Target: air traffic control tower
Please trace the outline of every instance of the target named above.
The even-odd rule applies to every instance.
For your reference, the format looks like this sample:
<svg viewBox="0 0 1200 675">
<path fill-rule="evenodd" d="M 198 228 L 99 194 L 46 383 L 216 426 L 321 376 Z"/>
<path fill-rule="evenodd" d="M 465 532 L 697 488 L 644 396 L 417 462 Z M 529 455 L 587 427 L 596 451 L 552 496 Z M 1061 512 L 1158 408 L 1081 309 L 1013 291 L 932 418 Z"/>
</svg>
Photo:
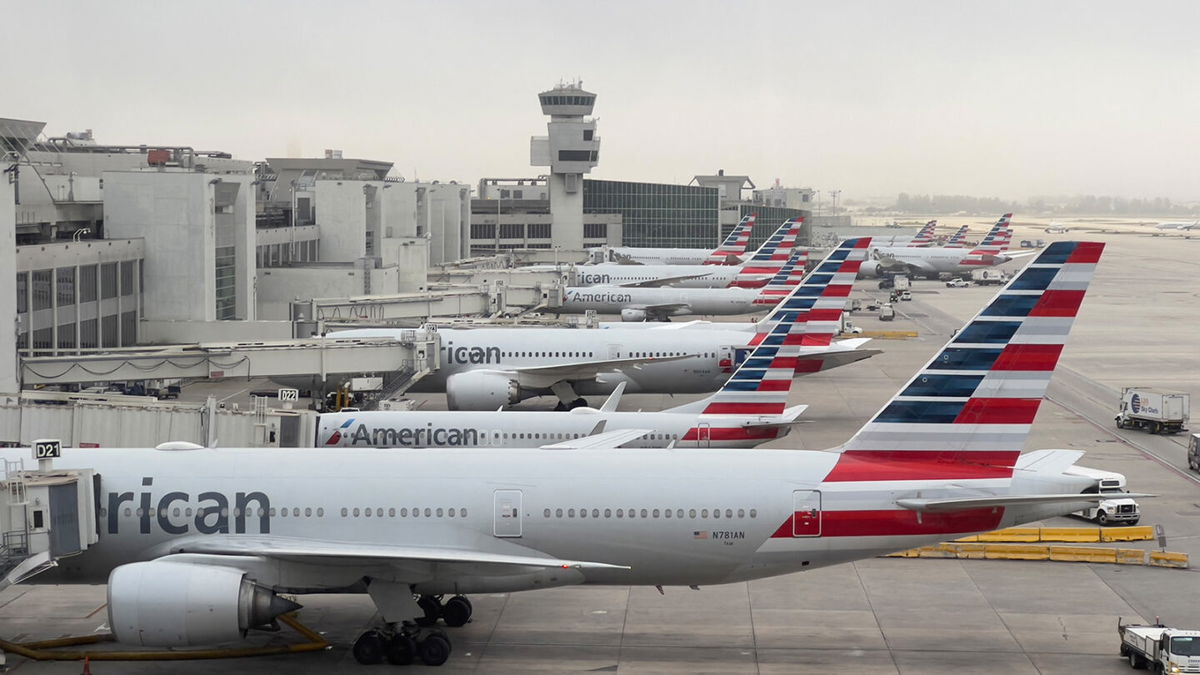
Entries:
<svg viewBox="0 0 1200 675">
<path fill-rule="evenodd" d="M 596 95 L 582 89 L 581 83 L 559 85 L 553 89 L 538 94 L 543 114 L 550 116 L 547 136 L 531 138 L 531 165 L 539 167 L 549 166 L 548 188 L 552 225 L 551 230 L 552 246 L 568 250 L 583 250 L 583 176 L 598 164 L 600 138 L 595 134 L 596 122 L 590 116 L 593 110 Z"/>
</svg>

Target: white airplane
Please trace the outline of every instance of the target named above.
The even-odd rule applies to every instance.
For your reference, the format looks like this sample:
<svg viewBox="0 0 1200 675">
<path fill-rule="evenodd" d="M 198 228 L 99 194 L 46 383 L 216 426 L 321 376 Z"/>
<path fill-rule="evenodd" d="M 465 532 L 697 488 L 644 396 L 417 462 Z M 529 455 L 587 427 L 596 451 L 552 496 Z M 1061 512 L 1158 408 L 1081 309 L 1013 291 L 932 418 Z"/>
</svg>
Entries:
<svg viewBox="0 0 1200 675">
<path fill-rule="evenodd" d="M 441 330 L 440 367 L 417 382 L 409 391 L 420 393 L 446 393 L 450 410 L 492 410 L 538 396 L 557 395 L 560 410 L 587 406 L 586 395 L 610 395 L 619 383 L 626 382 L 626 393 L 705 393 L 717 391 L 754 345 L 783 317 L 782 303 L 768 318 L 755 324 L 760 334 L 714 326 L 678 332 L 640 331 L 636 333 L 569 328 L 482 328 Z M 861 348 L 868 339 L 851 339 L 817 345 L 805 344 L 797 367 L 806 373 L 834 368 L 874 356 L 879 350 Z M 338 331 L 329 335 L 339 337 L 399 337 L 397 329 L 369 328 Z M 856 256 L 865 255 L 865 239 L 850 239 L 829 255 L 832 261 L 843 261 L 853 248 Z M 320 388 L 316 378 L 275 378 L 278 382 L 303 389 Z"/>
<path fill-rule="evenodd" d="M 1094 479 L 1067 473 L 1082 450 L 1021 451 L 1104 244 L 1055 241 L 1015 278 L 846 443 L 829 451 L 577 448 L 566 442 L 551 448 L 469 449 L 67 449 L 50 462 L 55 471 L 74 470 L 96 498 L 77 500 L 85 510 L 95 503 L 98 540 L 79 555 L 58 559 L 59 580 L 108 581 L 108 623 L 120 643 L 171 648 L 231 642 L 298 606 L 282 594 L 366 592 L 381 614 L 381 625 L 358 636 L 352 652 L 360 663 L 445 663 L 451 651 L 445 632 L 412 626 L 411 620 L 442 617 L 450 626 L 466 623 L 472 611 L 467 595 L 578 585 L 706 586 L 795 573 L 1071 513 L 1103 498 Z M 781 347 L 765 367 L 786 370 L 794 358 Z M 29 460 L 28 448 L 0 450 L 5 461 Z"/>
<path fill-rule="evenodd" d="M 1012 231 L 1008 227 L 1012 214 L 1004 214 L 980 244 L 972 249 L 945 247 L 915 248 L 903 247 L 874 247 L 871 253 L 872 259 L 862 265 L 862 276 L 875 277 L 890 273 L 935 278 L 942 273 L 955 273 L 1002 264 L 1019 257 L 1034 255 L 1037 251 L 1019 252 L 1006 252 L 1012 239 Z"/>
<path fill-rule="evenodd" d="M 601 252 L 606 260 L 630 264 L 651 265 L 736 265 L 742 262 L 740 257 L 745 254 L 756 219 L 756 214 L 748 214 L 737 224 L 721 244 L 714 250 L 691 248 L 661 248 L 605 247 L 589 250 Z"/>
<path fill-rule="evenodd" d="M 559 314 L 582 314 L 592 310 L 602 314 L 619 314 L 623 321 L 639 322 L 648 321 L 670 321 L 673 316 L 702 315 L 736 315 L 750 313 L 781 301 L 802 278 L 808 254 L 806 250 L 795 249 L 788 261 L 765 286 L 758 289 L 734 286 L 716 289 L 604 286 L 572 287 L 565 288 L 563 304 L 554 311 Z M 743 278 L 740 274 L 734 283 Z"/>
<path fill-rule="evenodd" d="M 1157 229 L 1164 230 L 1172 229 L 1177 230 L 1191 230 L 1200 228 L 1200 220 L 1194 220 L 1192 221 L 1169 221 L 1161 222 L 1156 225 Z"/>
<path fill-rule="evenodd" d="M 724 288 L 734 285 L 750 288 L 761 287 L 787 262 L 802 227 L 803 219 L 791 219 L 783 224 L 743 265 L 627 265 L 612 263 L 577 266 L 575 284 L 579 286 L 613 285 L 618 286 L 670 286 L 680 288 Z M 530 267 L 536 270 L 554 269 L 554 266 L 539 265 Z"/>
<path fill-rule="evenodd" d="M 836 318 L 844 308 L 859 265 L 865 257 L 866 241 L 857 249 L 837 249 L 851 254 L 839 261 L 831 257 L 822 264 L 830 273 L 813 276 L 793 298 L 784 299 L 777 310 L 778 319 L 716 395 L 659 412 L 618 412 L 616 408 L 625 385 L 621 383 L 601 408 L 577 408 L 568 413 L 545 411 L 432 412 L 420 411 L 350 411 L 320 415 L 317 445 L 347 447 L 525 447 L 531 442 L 555 442 L 581 438 L 600 431 L 649 428 L 653 431 L 626 443 L 622 447 L 752 447 L 783 436 L 807 405 L 785 409 L 792 379 L 805 362 L 797 359 L 795 367 L 785 370 L 765 368 L 763 361 L 778 355 L 781 346 L 799 357 L 801 345 L 828 345 L 840 326 Z"/>
<path fill-rule="evenodd" d="M 922 248 L 932 246 L 935 240 L 934 234 L 936 229 L 937 220 L 931 220 L 911 239 L 907 245 L 909 247 L 918 247 Z"/>
</svg>

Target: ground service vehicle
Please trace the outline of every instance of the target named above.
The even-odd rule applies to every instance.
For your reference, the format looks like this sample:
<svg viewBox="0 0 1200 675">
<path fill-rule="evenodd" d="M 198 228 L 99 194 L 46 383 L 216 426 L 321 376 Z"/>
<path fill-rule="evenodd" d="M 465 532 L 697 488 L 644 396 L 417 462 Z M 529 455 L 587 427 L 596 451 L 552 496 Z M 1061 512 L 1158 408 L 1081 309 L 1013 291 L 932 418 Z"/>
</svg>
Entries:
<svg viewBox="0 0 1200 675">
<path fill-rule="evenodd" d="M 1188 422 L 1190 402 L 1188 394 L 1144 387 L 1127 387 L 1122 390 L 1119 413 L 1115 419 L 1118 429 L 1130 428 L 1145 429 L 1152 433 L 1174 433 L 1185 431 Z"/>
<path fill-rule="evenodd" d="M 1007 282 L 1008 277 L 1001 271 L 992 269 L 978 269 L 971 272 L 972 281 L 978 285 L 984 286 L 989 285 L 1001 285 Z"/>
<path fill-rule="evenodd" d="M 882 321 L 893 321 L 895 317 L 895 311 L 893 306 L 889 303 L 882 305 L 879 311 L 879 319 Z"/>
<path fill-rule="evenodd" d="M 956 277 L 945 282 L 946 287 L 957 288 L 968 287 L 969 285 L 965 280 Z"/>
<path fill-rule="evenodd" d="M 1184 630 L 1169 628 L 1160 624 L 1150 625 L 1122 625 L 1118 619 L 1118 631 L 1121 638 L 1120 654 L 1127 659 L 1130 666 L 1135 669 L 1151 669 L 1157 673 L 1200 673 L 1200 630 Z"/>
<path fill-rule="evenodd" d="M 1200 472 L 1200 433 L 1193 433 L 1190 437 L 1187 453 L 1188 467 L 1192 470 Z"/>
<path fill-rule="evenodd" d="M 1070 474 L 1095 479 L 1097 483 L 1086 491 L 1090 493 L 1111 494 L 1112 498 L 1091 505 L 1087 508 L 1073 513 L 1072 515 L 1095 521 L 1102 526 L 1114 524 L 1127 525 L 1135 525 L 1140 517 L 1140 509 L 1136 501 L 1126 496 L 1126 480 L 1123 474 L 1087 468 L 1080 466 L 1074 466 L 1066 471 Z"/>
<path fill-rule="evenodd" d="M 899 300 L 904 301 L 912 301 L 912 296 L 911 291 L 907 290 L 899 291 Z"/>
</svg>

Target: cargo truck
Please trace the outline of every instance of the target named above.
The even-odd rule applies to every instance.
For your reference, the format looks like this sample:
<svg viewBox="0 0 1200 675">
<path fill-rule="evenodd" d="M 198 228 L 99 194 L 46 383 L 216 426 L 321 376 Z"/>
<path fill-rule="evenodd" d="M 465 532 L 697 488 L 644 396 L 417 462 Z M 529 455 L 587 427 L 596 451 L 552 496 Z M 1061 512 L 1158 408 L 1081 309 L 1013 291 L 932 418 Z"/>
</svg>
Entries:
<svg viewBox="0 0 1200 675">
<path fill-rule="evenodd" d="M 1007 282 L 1009 277 L 1003 271 L 992 269 L 979 269 L 971 271 L 971 278 L 974 283 L 981 286 L 992 285 L 1001 285 Z"/>
<path fill-rule="evenodd" d="M 1187 430 L 1190 403 L 1188 394 L 1144 387 L 1125 387 L 1121 394 L 1119 413 L 1114 420 L 1118 429 L 1144 429 L 1152 433 L 1175 433 Z"/>
<path fill-rule="evenodd" d="M 1151 625 L 1123 624 L 1118 618 L 1118 631 L 1121 641 L 1120 654 L 1127 659 L 1131 669 L 1150 669 L 1157 673 L 1200 673 L 1200 631 L 1170 628 L 1160 624 Z"/>
<path fill-rule="evenodd" d="M 1123 474 L 1105 471 L 1079 466 L 1072 466 L 1065 471 L 1066 474 L 1096 479 L 1097 485 L 1084 491 L 1089 494 L 1096 493 L 1112 495 L 1111 499 L 1106 499 L 1080 511 L 1074 512 L 1073 515 L 1097 522 L 1101 526 L 1114 525 L 1136 525 L 1140 518 L 1140 509 L 1135 500 L 1126 496 L 1126 479 Z"/>
</svg>

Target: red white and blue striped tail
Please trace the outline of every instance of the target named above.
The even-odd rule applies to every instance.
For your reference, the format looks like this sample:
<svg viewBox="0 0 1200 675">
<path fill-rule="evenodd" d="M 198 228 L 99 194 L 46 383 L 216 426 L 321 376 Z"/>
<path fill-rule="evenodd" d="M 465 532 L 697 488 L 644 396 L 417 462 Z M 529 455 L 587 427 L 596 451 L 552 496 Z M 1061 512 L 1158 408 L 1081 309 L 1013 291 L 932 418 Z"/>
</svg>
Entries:
<svg viewBox="0 0 1200 675">
<path fill-rule="evenodd" d="M 1010 225 L 1012 214 L 1008 213 L 1003 215 L 977 246 L 968 255 L 978 255 L 995 254 L 1007 250 L 1012 239 L 1012 232 Z"/>
<path fill-rule="evenodd" d="M 805 276 L 808 257 L 808 250 L 794 249 L 791 257 L 787 262 L 760 291 L 759 296 L 753 301 L 753 305 L 775 306 L 792 292 L 794 288 L 800 284 Z"/>
<path fill-rule="evenodd" d="M 871 237 L 846 239 L 824 259 L 787 298 L 780 302 L 769 316 L 759 324 L 758 331 L 751 342 L 752 347 L 767 342 L 776 334 L 778 323 L 788 321 L 800 323 L 804 328 L 803 332 L 789 331 L 788 340 L 806 348 L 829 346 L 840 328 L 840 320 L 861 265 L 868 255 Z M 815 372 L 822 367 L 822 361 L 815 359 L 797 359 L 793 369 L 794 376 Z"/>
<path fill-rule="evenodd" d="M 744 254 L 748 245 L 756 219 L 756 214 L 751 213 L 744 217 L 731 231 L 721 245 L 710 254 L 703 264 L 708 265 L 716 265 L 737 264 L 729 262 Z"/>
<path fill-rule="evenodd" d="M 934 235 L 936 228 L 937 220 L 930 220 L 910 241 L 907 247 L 928 247 L 932 245 L 935 239 Z"/>
<path fill-rule="evenodd" d="M 842 456 L 827 481 L 1000 478 L 1011 476 L 1105 244 L 1089 242 L 1056 242 L 1045 248 L 1037 258 L 1005 286 L 977 316 L 965 325 L 842 449 Z"/>
<path fill-rule="evenodd" d="M 788 262 L 803 225 L 803 217 L 790 219 L 784 222 L 780 227 L 740 269 L 734 280 L 730 283 L 730 287 L 761 288 Z"/>
<path fill-rule="evenodd" d="M 837 267 L 837 272 L 819 273 L 819 268 L 804 283 L 790 288 L 791 293 L 779 303 L 774 313 L 775 320 L 769 331 L 754 342 L 754 348 L 729 379 L 709 400 L 700 414 L 779 415 L 784 412 L 792 381 L 800 361 L 802 347 L 808 346 L 808 330 L 817 331 L 817 340 L 832 337 L 826 315 L 835 314 L 832 331 L 836 330 L 848 293 L 841 293 L 841 284 L 830 283 L 840 276 L 843 282 L 847 276 L 852 285 L 858 269 L 842 271 L 846 257 L 855 257 L 856 249 L 844 243 L 821 263 L 831 270 Z M 864 246 L 860 260 L 865 258 L 866 250 Z"/>
<path fill-rule="evenodd" d="M 950 237 L 945 246 L 947 248 L 964 248 L 968 231 L 968 225 L 963 225 L 955 234 Z"/>
</svg>

